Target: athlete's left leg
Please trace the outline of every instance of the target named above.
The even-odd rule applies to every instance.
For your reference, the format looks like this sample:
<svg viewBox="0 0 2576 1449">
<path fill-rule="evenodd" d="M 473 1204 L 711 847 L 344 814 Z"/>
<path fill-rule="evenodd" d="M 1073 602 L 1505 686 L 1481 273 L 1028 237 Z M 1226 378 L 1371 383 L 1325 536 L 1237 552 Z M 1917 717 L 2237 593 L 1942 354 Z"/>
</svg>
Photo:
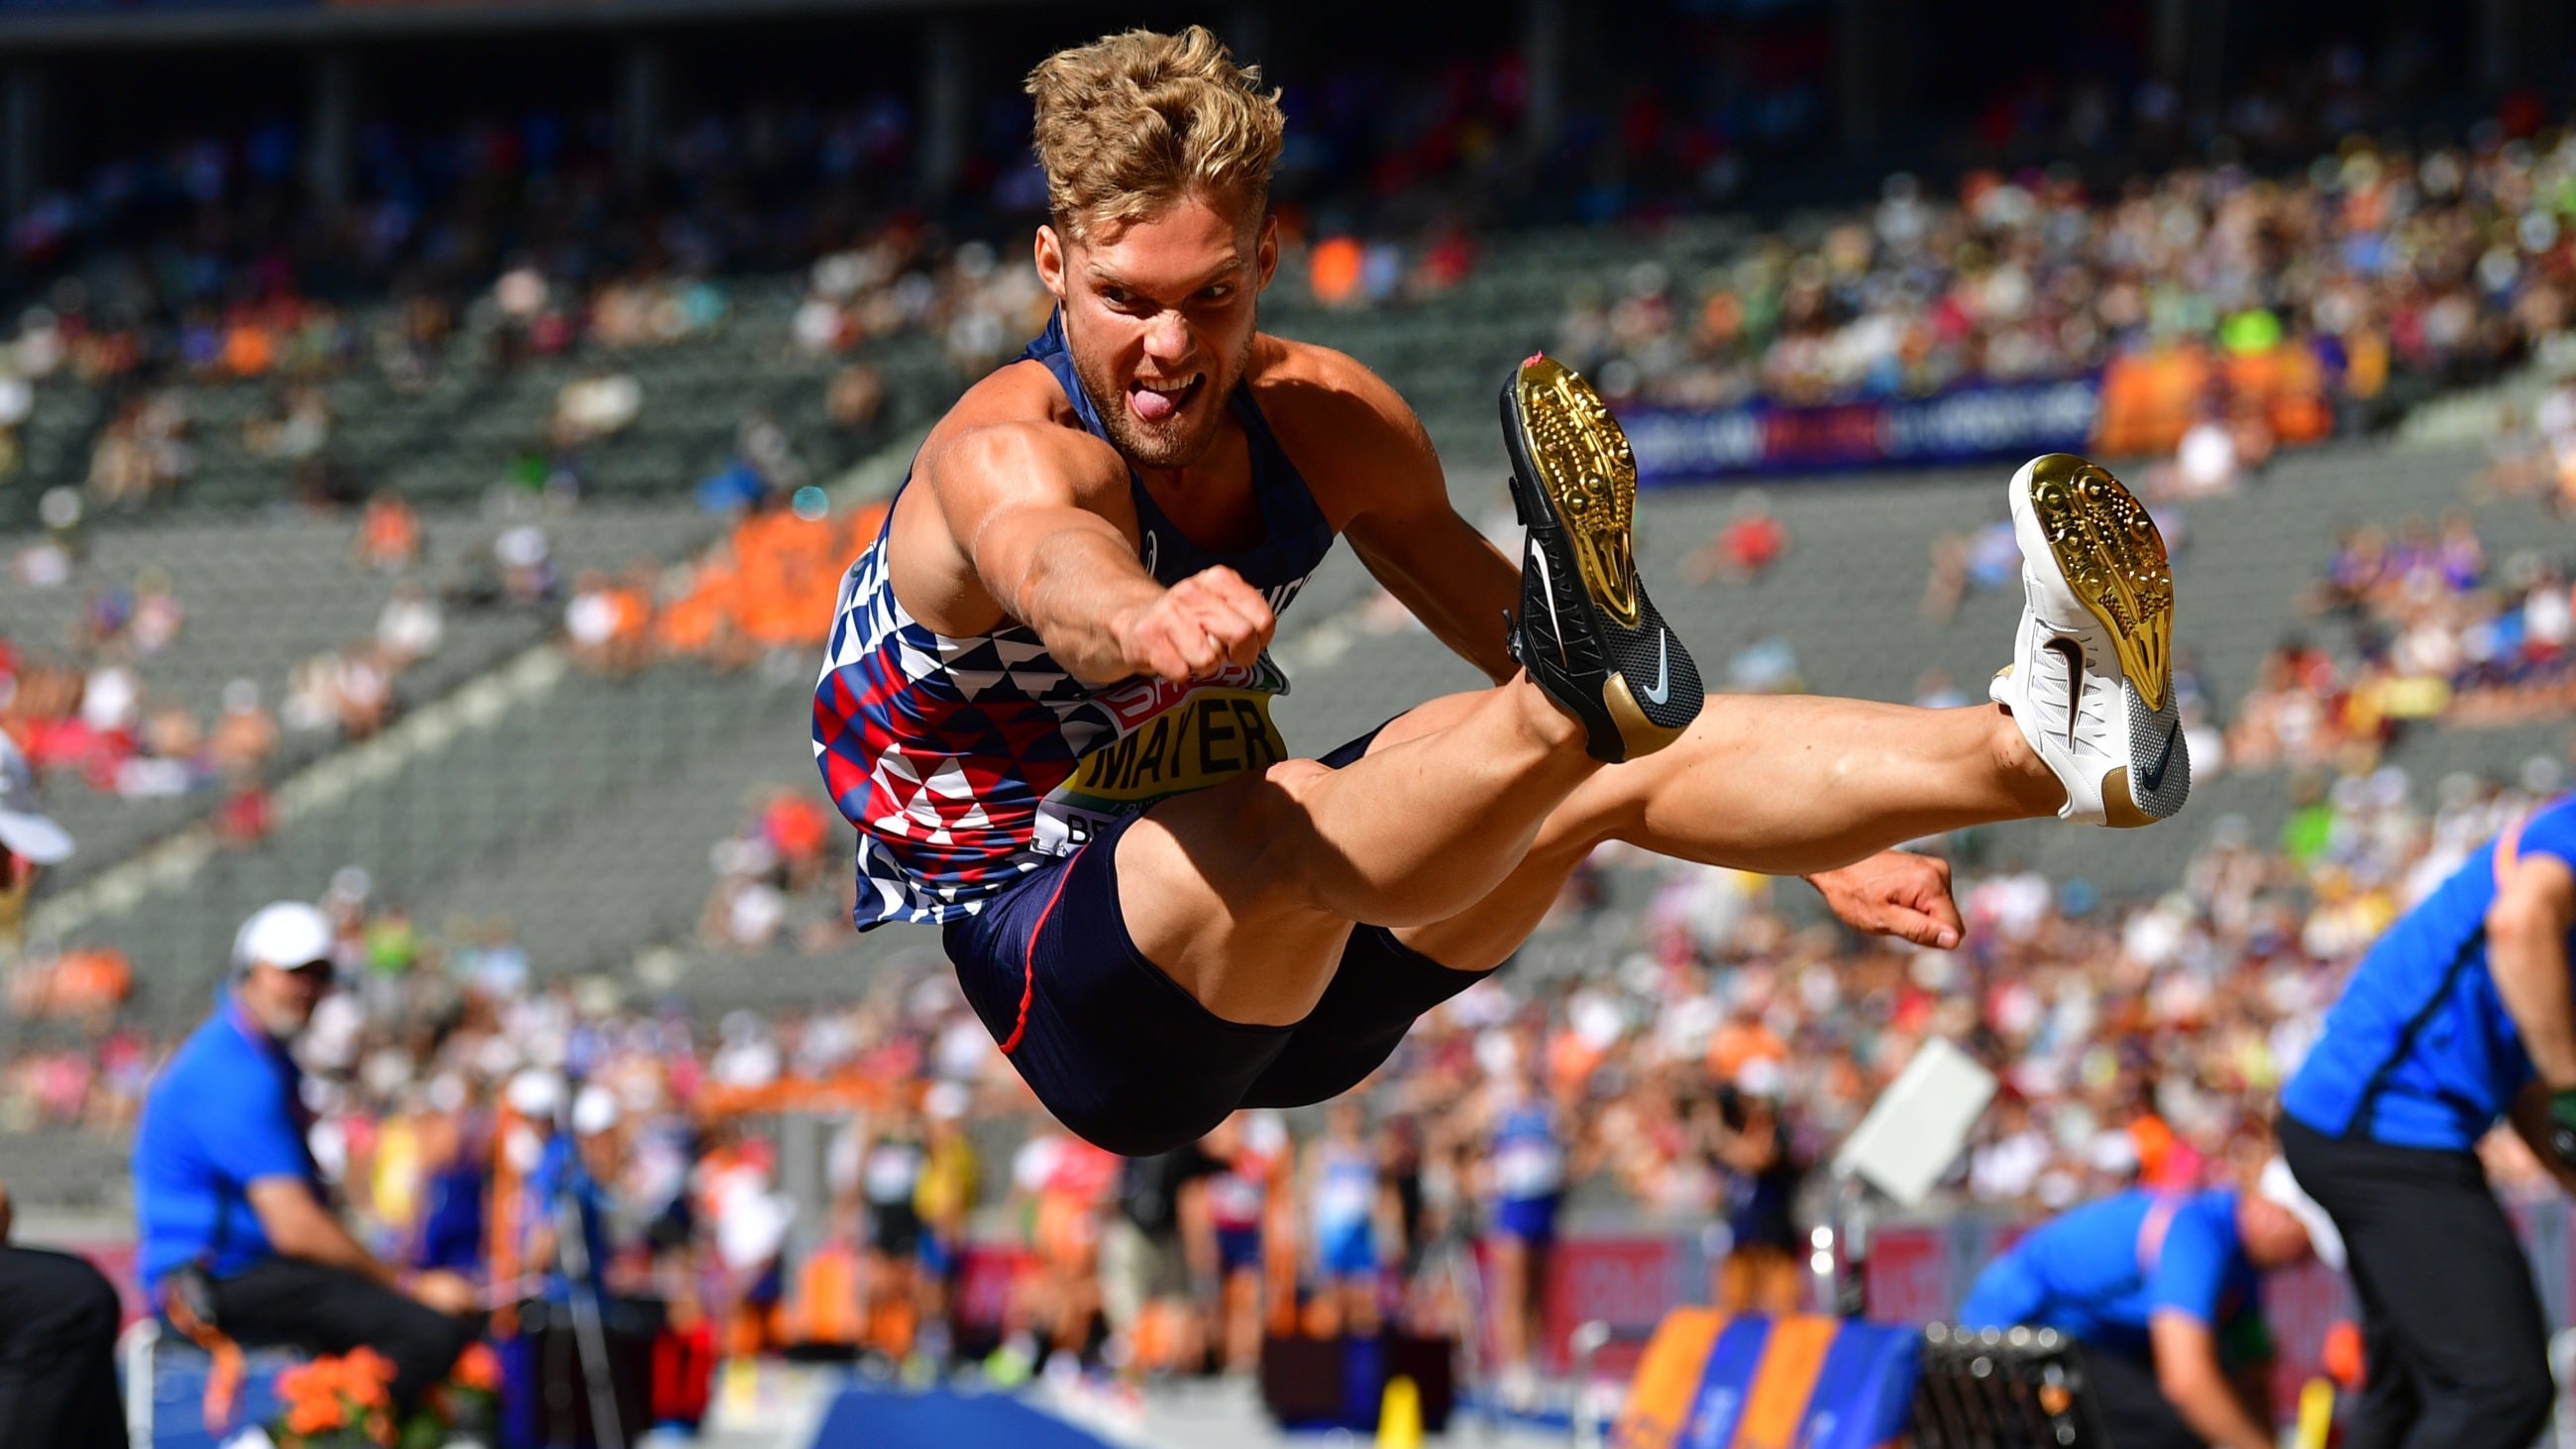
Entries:
<svg viewBox="0 0 2576 1449">
<path fill-rule="evenodd" d="M 2012 717 L 1994 705 L 1932 710 L 1868 701 L 1816 697 L 1715 696 L 1679 741 L 1657 754 L 1599 770 L 1549 816 L 1520 867 L 1477 906 L 1445 921 L 1398 930 L 1399 941 L 1444 966 L 1470 972 L 1500 964 L 1535 930 L 1566 878 L 1596 846 L 1615 838 L 1657 854 L 1771 874 L 1807 874 L 1843 866 L 1909 839 L 1996 821 L 2057 815 L 2066 790 L 2030 748 Z M 1444 697 L 1390 722 L 1371 749 L 1436 728 L 1453 701 Z"/>
<path fill-rule="evenodd" d="M 1533 931 L 1566 875 L 1598 844 L 1614 838 L 1666 856 L 1772 874 L 1812 874 L 1849 865 L 1908 839 L 2001 820 L 2046 816 L 2117 826 L 2145 826 L 2178 810 L 2190 787 L 2169 663 L 2173 585 L 2163 543 L 2146 511 L 2106 471 L 2070 454 L 2035 458 L 2010 481 L 2008 499 L 2023 560 L 2025 604 L 2010 664 L 1989 690 L 1995 703 L 1940 711 L 1829 697 L 1714 696 L 1679 740 L 1661 752 L 1597 771 L 1548 816 L 1521 867 L 1475 907 L 1447 920 L 1397 931 L 1398 942 L 1455 971 L 1498 965 Z M 1443 699 L 1395 720 L 1371 746 L 1394 744 L 1438 727 L 1455 704 Z"/>
</svg>

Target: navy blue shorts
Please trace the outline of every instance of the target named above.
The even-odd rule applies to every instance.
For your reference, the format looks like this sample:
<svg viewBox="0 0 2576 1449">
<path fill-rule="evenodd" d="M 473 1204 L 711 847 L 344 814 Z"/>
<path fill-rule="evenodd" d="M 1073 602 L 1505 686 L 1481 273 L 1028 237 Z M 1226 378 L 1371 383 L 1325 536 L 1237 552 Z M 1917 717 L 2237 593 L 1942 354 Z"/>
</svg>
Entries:
<svg viewBox="0 0 2576 1449">
<path fill-rule="evenodd" d="M 1309 1016 L 1294 1025 L 1242 1025 L 1215 1016 L 1136 949 L 1119 905 L 1114 849 L 1132 814 L 1102 830 L 1071 856 L 1038 869 L 945 930 L 946 949 L 968 1001 L 1044 1106 L 1070 1130 L 1108 1151 L 1135 1157 L 1165 1152 L 1196 1141 L 1238 1108 L 1300 1106 L 1328 1100 L 1354 1087 L 1388 1058 L 1416 1018 L 1491 973 L 1448 970 L 1398 942 L 1386 927 L 1355 925 L 1334 976 Z M 1375 731 L 1324 756 L 1321 763 L 1340 769 L 1364 755 Z"/>
</svg>

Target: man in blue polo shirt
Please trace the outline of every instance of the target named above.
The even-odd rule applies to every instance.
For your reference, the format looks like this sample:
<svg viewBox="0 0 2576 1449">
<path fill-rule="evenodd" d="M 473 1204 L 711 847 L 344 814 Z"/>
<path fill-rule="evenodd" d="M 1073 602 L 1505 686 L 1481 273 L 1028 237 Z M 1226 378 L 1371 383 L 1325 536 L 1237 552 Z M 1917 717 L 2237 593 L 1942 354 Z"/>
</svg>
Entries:
<svg viewBox="0 0 2576 1449">
<path fill-rule="evenodd" d="M 174 1287 L 174 1275 L 190 1274 L 221 1333 L 246 1344 L 290 1343 L 333 1354 L 368 1345 L 395 1364 L 394 1400 L 405 1407 L 445 1375 L 472 1336 L 477 1293 L 454 1273 L 426 1272 L 408 1281 L 361 1246 L 337 1217 L 305 1139 L 311 1116 L 301 1096 L 301 1074 L 288 1050 L 331 982 L 333 933 L 322 913 L 302 903 L 278 903 L 253 915 L 237 936 L 232 981 L 222 1003 L 159 1073 L 146 1098 L 133 1158 L 140 1237 L 137 1273 L 157 1297 Z"/>
<path fill-rule="evenodd" d="M 1961 1323 L 1970 1328 L 2055 1327 L 2083 1345 L 2085 1368 L 2110 1441 L 2121 1449 L 2274 1449 L 2259 1371 L 2272 1357 L 2260 1301 L 2260 1274 L 2318 1256 L 2338 1265 L 2342 1248 L 2323 1212 L 2300 1192 L 2286 1165 L 2275 1158 L 2251 1190 L 2164 1194 L 2135 1190 L 2080 1207 L 2036 1229 L 1986 1268 L 1960 1310 Z"/>
<path fill-rule="evenodd" d="M 2348 1430 L 2351 1449 L 2404 1445 L 2466 1449 L 2521 1449 L 2535 1438 L 2554 1405 L 2543 1314 L 2526 1260 L 2473 1150 L 2500 1117 L 2508 1119 L 2563 1185 L 2576 1185 L 2576 1012 L 2571 1012 L 2570 933 L 2576 930 L 2576 798 L 2545 806 L 2486 846 L 2382 936 L 2352 974 L 2319 1039 L 2282 1095 L 2281 1144 L 2298 1178 L 2341 1228 L 2362 1313 L 2368 1382 Z"/>
</svg>

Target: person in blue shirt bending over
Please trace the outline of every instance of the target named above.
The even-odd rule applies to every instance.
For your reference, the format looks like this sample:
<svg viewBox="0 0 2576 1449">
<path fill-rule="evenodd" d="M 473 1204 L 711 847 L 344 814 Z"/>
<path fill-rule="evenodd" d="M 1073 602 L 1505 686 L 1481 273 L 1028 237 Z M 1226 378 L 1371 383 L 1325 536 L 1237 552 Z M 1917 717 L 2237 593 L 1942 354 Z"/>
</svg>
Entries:
<svg viewBox="0 0 2576 1449">
<path fill-rule="evenodd" d="M 2576 1184 L 2576 1013 L 2571 1013 L 2570 938 L 2576 927 L 2576 797 L 2547 804 L 2476 852 L 2447 880 L 2384 933 L 2353 972 L 2315 1044 L 2282 1094 L 2279 1138 L 2299 1181 L 2332 1216 L 2350 1248 L 2350 1273 L 2361 1304 L 2368 1382 L 2348 1428 L 2350 1449 L 2523 1449 L 2538 1435 L 2554 1404 L 2543 1314 L 2528 1266 L 2473 1148 L 2503 1117 L 2564 1186 Z"/>
<path fill-rule="evenodd" d="M 2285 1164 L 2274 1158 L 2251 1191 L 2127 1192 L 2071 1210 L 2032 1232 L 1986 1267 L 1959 1312 L 1969 1328 L 2053 1327 L 2083 1345 L 2085 1366 L 2109 1441 L 2120 1449 L 2275 1449 L 2261 1373 L 2272 1357 L 2260 1301 L 2261 1274 L 2318 1257 L 2338 1266 L 2343 1250 L 2325 1213 L 2302 1193 Z"/>
<path fill-rule="evenodd" d="M 287 1049 L 332 981 L 333 930 L 319 911 L 302 903 L 276 903 L 255 913 L 236 936 L 233 976 L 215 1013 L 184 1042 L 147 1091 L 133 1156 L 139 1238 L 137 1274 L 156 1302 L 180 1301 L 172 1313 L 211 1317 L 211 1328 L 243 1344 L 290 1344 L 334 1354 L 367 1345 L 396 1365 L 391 1394 L 400 1410 L 445 1376 L 476 1330 L 477 1291 L 455 1273 L 432 1271 L 405 1278 L 362 1246 L 338 1217 L 306 1141 L 311 1115 L 301 1096 L 301 1072 Z"/>
</svg>

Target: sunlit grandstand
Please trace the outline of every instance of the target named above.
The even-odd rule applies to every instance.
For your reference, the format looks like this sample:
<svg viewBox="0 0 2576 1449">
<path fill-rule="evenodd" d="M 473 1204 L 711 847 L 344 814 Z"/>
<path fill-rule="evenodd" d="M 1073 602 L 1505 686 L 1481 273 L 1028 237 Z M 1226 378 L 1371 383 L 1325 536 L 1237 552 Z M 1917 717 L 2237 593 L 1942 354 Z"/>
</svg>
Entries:
<svg viewBox="0 0 2576 1449">
<path fill-rule="evenodd" d="M 15 1404 L 0 1337 L 0 1443 L 299 1444 L 349 1346 L 227 1330 L 225 1243 L 200 1254 L 201 1302 L 151 1259 L 154 1085 L 261 971 L 330 964 L 310 1025 L 269 1040 L 334 1247 L 276 1253 L 375 1275 L 461 1324 L 454 1384 L 401 1444 L 1237 1444 L 1317 1430 L 1510 1442 L 2108 1444 L 2065 1324 L 1987 1342 L 1958 1327 L 1977 1271 L 2038 1220 L 2120 1194 L 2258 1190 L 2290 1082 L 2373 943 L 2565 790 L 2576 687 L 2576 25 L 2527 0 L 2428 17 L 2408 7 L 2161 1 L 2080 17 L 2028 5 L 1658 3 L 1625 9 L 1011 3 L 0 1 L 0 727 L 27 771 L 0 777 L 0 819 L 58 822 L 68 858 L 0 832 L 0 1320 L 34 1247 L 75 1252 L 116 1290 L 114 1320 L 51 1328 L 50 1383 L 105 1323 L 123 1432 Z M 1635 448 L 1635 567 L 1712 698 L 1807 695 L 1984 707 L 2027 607 L 2007 480 L 2034 454 L 2083 453 L 2119 475 L 2171 555 L 2174 714 L 2190 804 L 2140 831 L 2013 819 L 1904 843 L 1945 863 L 1962 930 L 1946 951 L 1856 930 L 1809 884 L 1602 844 L 1501 972 L 1425 1013 L 1383 1066 L 1333 1102 L 1241 1111 L 1182 1153 L 1121 1160 L 1050 1117 L 952 970 L 953 929 L 874 920 L 868 824 L 827 786 L 835 618 L 934 425 L 1050 324 L 1030 236 L 1052 217 L 1021 78 L 1052 53 L 1128 27 L 1201 24 L 1280 91 L 1287 129 L 1267 200 L 1278 246 L 1260 329 L 1355 358 L 1419 416 L 1456 512 L 1517 565 L 1525 554 L 1495 390 L 1541 351 L 1588 377 Z M 1288 753 L 1317 759 L 1426 701 L 1494 683 L 1340 546 L 1266 637 Z M 2262 1425 L 2318 1446 L 2363 1422 L 2383 1291 L 2309 1260 L 2272 1274 Z M 2537 1278 L 2542 1329 L 2571 1330 L 2566 1161 L 2500 1125 L 2475 1146 Z M 1918 1195 L 1890 1186 L 1857 1128 L 1952 1056 L 1977 1094 Z M 2049 1438 L 1941 1397 L 2027 1371 Z M 1799 1331 L 1763 1422 L 1710 1419 L 1722 1375 L 1771 1375 Z M 311 961 L 258 955 L 275 902 L 319 912 Z M 1834 1439 L 1827 1409 L 1889 1432 Z"/>
</svg>

